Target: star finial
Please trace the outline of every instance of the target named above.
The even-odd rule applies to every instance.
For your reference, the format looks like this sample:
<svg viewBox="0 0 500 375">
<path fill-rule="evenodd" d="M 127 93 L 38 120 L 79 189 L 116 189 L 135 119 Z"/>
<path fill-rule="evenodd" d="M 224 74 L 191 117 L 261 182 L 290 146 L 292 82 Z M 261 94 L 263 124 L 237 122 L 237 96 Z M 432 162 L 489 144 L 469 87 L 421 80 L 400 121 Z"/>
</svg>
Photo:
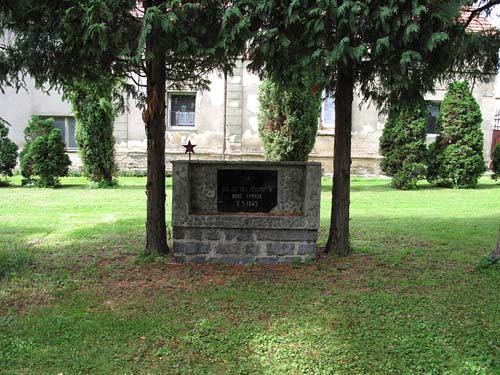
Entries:
<svg viewBox="0 0 500 375">
<path fill-rule="evenodd" d="M 192 144 L 191 143 L 189 139 L 188 144 L 182 146 L 185 148 L 185 153 L 189 153 L 189 160 L 191 160 L 191 156 L 192 152 L 194 154 L 195 152 L 193 148 L 197 146 Z"/>
</svg>

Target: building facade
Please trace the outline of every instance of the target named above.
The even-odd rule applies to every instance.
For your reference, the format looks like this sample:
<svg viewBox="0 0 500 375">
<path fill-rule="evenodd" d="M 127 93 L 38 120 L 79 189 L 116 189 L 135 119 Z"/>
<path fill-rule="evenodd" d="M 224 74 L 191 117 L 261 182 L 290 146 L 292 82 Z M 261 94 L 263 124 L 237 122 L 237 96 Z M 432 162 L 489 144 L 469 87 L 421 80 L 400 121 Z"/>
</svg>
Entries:
<svg viewBox="0 0 500 375">
<path fill-rule="evenodd" d="M 196 145 L 194 159 L 215 160 L 263 160 L 262 146 L 258 131 L 258 90 L 260 81 L 257 76 L 247 71 L 245 62 L 240 62 L 229 77 L 214 73 L 209 77 L 211 81 L 210 91 L 169 91 L 167 97 L 167 110 L 166 155 L 167 161 L 186 158 L 182 145 L 189 141 Z M 75 123 L 70 104 L 64 101 L 58 92 L 43 93 L 28 82 L 28 92 L 7 89 L 4 94 L 0 94 L 0 116 L 12 125 L 9 137 L 22 148 L 24 142 L 23 131 L 32 115 L 54 118 L 56 127 L 60 129 L 74 167 L 81 166 L 74 137 Z M 364 103 L 359 95 L 355 95 L 353 104 L 352 161 L 352 173 L 360 175 L 376 175 L 380 173 L 379 141 L 385 121 L 385 115 L 381 114 L 375 105 Z M 129 111 L 118 115 L 113 126 L 116 140 L 116 158 L 120 169 L 131 170 L 144 170 L 146 166 L 146 135 L 141 113 L 134 100 L 129 100 Z M 496 76 L 486 83 L 472 83 L 474 96 L 480 105 L 483 117 L 484 155 L 485 164 L 489 162 L 492 145 L 495 114 L 499 104 L 500 82 Z M 333 101 L 327 98 L 323 102 L 315 146 L 309 160 L 320 161 L 325 175 L 333 172 L 333 147 L 335 132 L 335 107 Z M 428 142 L 436 137 L 434 128 L 440 104 L 446 91 L 446 84 L 425 97 L 429 104 L 428 125 Z M 167 169 L 172 168 L 167 162 Z"/>
</svg>

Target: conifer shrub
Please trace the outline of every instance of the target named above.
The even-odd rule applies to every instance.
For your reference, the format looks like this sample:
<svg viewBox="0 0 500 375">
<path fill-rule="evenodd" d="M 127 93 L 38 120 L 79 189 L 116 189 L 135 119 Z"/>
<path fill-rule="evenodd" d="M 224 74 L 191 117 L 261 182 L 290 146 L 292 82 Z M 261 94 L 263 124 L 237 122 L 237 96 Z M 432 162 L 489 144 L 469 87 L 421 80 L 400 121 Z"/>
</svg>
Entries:
<svg viewBox="0 0 500 375">
<path fill-rule="evenodd" d="M 492 179 L 496 180 L 500 178 L 500 143 L 495 146 L 492 157 L 492 170 L 493 174 L 492 175 Z"/>
<path fill-rule="evenodd" d="M 388 175 L 393 177 L 391 182 L 392 186 L 398 189 L 415 189 L 418 180 L 425 178 L 426 167 L 425 162 L 426 144 L 425 146 L 426 130 L 425 107 L 422 100 L 412 104 L 398 105 L 394 105 L 390 110 L 380 141 L 380 152 L 383 157 L 381 164 L 381 170 Z"/>
<path fill-rule="evenodd" d="M 115 116 L 112 101 L 112 95 L 113 85 L 98 85 L 87 83 L 78 83 L 74 84 L 69 95 L 76 121 L 76 140 L 83 166 L 83 172 L 92 182 L 92 187 L 110 187 L 116 184 L 116 180 L 113 179 L 117 170 L 115 162 L 115 139 L 113 135 L 113 123 Z"/>
<path fill-rule="evenodd" d="M 61 138 L 59 129 L 54 128 L 54 121 L 52 118 L 46 119 L 41 119 L 37 116 L 33 116 L 24 132 L 25 136 L 25 145 L 20 155 L 20 159 L 21 173 L 24 178 L 22 182 L 23 185 L 43 187 L 56 187 L 60 185 L 59 177 L 66 176 L 71 163 L 69 158 L 65 151 L 65 145 Z"/>
<path fill-rule="evenodd" d="M 12 176 L 12 172 L 15 166 L 18 153 L 17 154 L 18 149 L 17 145 L 8 138 L 8 134 L 9 130 L 4 122 L 0 120 L 0 186 L 8 184 L 5 180 L 6 177 Z"/>
<path fill-rule="evenodd" d="M 479 179 L 485 170 L 483 155 L 483 133 L 481 128 L 482 118 L 480 108 L 472 95 L 468 83 L 464 81 L 456 81 L 450 85 L 441 106 L 438 127 L 439 132 L 435 143 L 429 147 L 428 156 L 428 169 L 427 178 L 429 182 L 444 186 L 458 188 L 472 188 L 476 187 Z"/>
<path fill-rule="evenodd" d="M 263 143 L 265 160 L 280 161 L 306 161 L 314 145 L 317 131 L 321 104 L 321 92 L 311 93 L 305 85 L 300 84 L 293 88 L 283 88 L 266 78 L 260 86 L 259 96 L 260 110 L 258 115 L 259 133 Z"/>
</svg>

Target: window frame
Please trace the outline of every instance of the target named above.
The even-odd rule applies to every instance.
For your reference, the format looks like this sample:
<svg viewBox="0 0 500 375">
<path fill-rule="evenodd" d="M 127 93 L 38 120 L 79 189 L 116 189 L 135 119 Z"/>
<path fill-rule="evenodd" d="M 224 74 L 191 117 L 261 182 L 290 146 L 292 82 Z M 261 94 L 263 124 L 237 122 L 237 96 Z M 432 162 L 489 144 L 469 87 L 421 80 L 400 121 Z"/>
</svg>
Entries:
<svg viewBox="0 0 500 375">
<path fill-rule="evenodd" d="M 193 131 L 197 129 L 196 113 L 197 105 L 197 91 L 167 91 L 167 104 L 166 113 L 167 129 L 174 131 Z M 194 97 L 195 108 L 194 113 L 194 126 L 171 126 L 171 105 L 172 105 L 171 101 L 173 96 L 190 96 Z"/>
<path fill-rule="evenodd" d="M 39 119 L 45 120 L 50 118 L 54 119 L 54 121 L 57 119 L 64 119 L 65 136 L 64 137 L 65 150 L 68 151 L 73 152 L 78 150 L 78 146 L 76 140 L 76 120 L 74 116 L 70 115 L 38 115 Z M 69 134 L 70 134 L 69 129 L 69 121 L 71 118 L 74 122 L 75 132 L 74 130 L 75 137 L 74 142 L 75 140 L 75 147 L 70 147 L 69 144 L 70 144 L 69 139 L 70 141 Z"/>
</svg>

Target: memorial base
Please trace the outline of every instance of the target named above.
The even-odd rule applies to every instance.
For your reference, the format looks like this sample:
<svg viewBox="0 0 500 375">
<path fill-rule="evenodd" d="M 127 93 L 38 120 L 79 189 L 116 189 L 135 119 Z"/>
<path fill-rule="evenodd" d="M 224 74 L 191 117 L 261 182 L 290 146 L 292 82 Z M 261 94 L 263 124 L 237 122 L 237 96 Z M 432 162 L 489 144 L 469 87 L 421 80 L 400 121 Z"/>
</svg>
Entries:
<svg viewBox="0 0 500 375">
<path fill-rule="evenodd" d="M 174 232 L 174 258 L 177 263 L 195 263 L 218 262 L 232 264 L 295 262 L 303 262 L 316 257 L 316 250 L 317 231 L 311 230 L 256 229 L 238 228 L 191 228 L 175 227 Z"/>
<path fill-rule="evenodd" d="M 282 163 L 262 162 L 173 161 L 173 252 L 174 260 L 180 263 L 199 263 L 216 262 L 234 264 L 293 262 L 303 262 L 316 257 L 316 242 L 318 235 L 321 187 L 321 163 L 288 162 Z"/>
</svg>

